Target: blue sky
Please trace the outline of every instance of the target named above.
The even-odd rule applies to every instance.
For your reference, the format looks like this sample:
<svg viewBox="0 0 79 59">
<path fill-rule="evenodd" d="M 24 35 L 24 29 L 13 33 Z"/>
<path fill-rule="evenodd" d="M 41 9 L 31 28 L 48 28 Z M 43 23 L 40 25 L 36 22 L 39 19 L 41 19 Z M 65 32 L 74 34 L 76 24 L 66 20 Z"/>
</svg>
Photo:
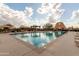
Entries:
<svg viewBox="0 0 79 59">
<path fill-rule="evenodd" d="M 62 4 L 61 8 L 65 9 L 65 11 L 61 18 L 61 19 L 65 20 L 63 19 L 69 19 L 72 15 L 72 13 L 74 10 L 78 10 L 79 8 L 79 3 L 66 3 Z"/>
<path fill-rule="evenodd" d="M 41 7 L 41 3 L 8 3 L 7 5 L 11 8 L 15 10 L 18 10 L 22 11 L 26 8 L 24 7 L 30 7 L 34 9 L 33 11 L 33 15 L 32 16 L 33 20 L 36 19 L 47 17 L 44 15 L 39 15 L 36 10 L 40 7 Z"/>
<path fill-rule="evenodd" d="M 41 7 L 41 3 L 7 3 L 7 5 L 11 8 L 15 10 L 20 10 L 20 11 L 24 10 L 26 6 L 29 7 L 33 8 L 34 10 L 34 14 L 31 16 L 34 18 L 42 18 L 46 16 L 44 15 L 40 15 L 36 12 L 37 8 Z M 79 8 L 79 3 L 63 3 L 60 8 L 65 9 L 65 11 L 61 18 L 62 21 L 66 19 L 69 19 L 71 17 L 73 9 L 74 10 L 78 10 Z"/>
<path fill-rule="evenodd" d="M 38 19 L 36 20 L 45 19 L 47 16 L 47 14 L 42 14 L 40 15 L 37 11 L 37 9 L 41 7 L 41 3 L 6 3 L 10 8 L 16 10 L 20 11 L 24 11 L 25 9 L 25 7 L 31 7 L 33 9 L 33 13 L 32 18 L 33 20 Z M 60 7 L 60 9 L 64 9 L 65 10 L 63 14 L 60 19 L 61 21 L 66 22 L 71 22 L 71 20 L 69 20 L 72 15 L 72 12 L 76 10 L 79 10 L 79 3 L 63 3 Z"/>
</svg>

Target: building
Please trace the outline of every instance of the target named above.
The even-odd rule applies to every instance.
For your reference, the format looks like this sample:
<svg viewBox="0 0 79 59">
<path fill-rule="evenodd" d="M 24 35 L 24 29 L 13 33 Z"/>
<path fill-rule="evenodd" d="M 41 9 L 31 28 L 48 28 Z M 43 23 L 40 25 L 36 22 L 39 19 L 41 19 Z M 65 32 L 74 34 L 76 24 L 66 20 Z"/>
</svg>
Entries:
<svg viewBox="0 0 79 59">
<path fill-rule="evenodd" d="M 3 28 L 6 29 L 13 29 L 14 27 L 14 26 L 10 24 L 3 25 Z"/>
<path fill-rule="evenodd" d="M 9 24 L 4 24 L 6 25 L 1 25 L 0 28 L 0 32 L 9 32 L 15 27 L 13 25 Z"/>
<path fill-rule="evenodd" d="M 65 29 L 66 28 L 63 22 L 58 22 L 57 24 L 56 22 L 55 29 Z"/>
</svg>

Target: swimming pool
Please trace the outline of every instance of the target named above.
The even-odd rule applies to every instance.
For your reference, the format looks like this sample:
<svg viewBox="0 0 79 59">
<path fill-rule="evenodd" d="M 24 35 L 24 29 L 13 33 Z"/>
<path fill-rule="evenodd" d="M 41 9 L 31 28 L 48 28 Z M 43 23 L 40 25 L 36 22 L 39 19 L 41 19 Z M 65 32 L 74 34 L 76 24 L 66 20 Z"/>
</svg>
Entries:
<svg viewBox="0 0 79 59">
<path fill-rule="evenodd" d="M 57 31 L 55 32 L 49 31 L 45 32 L 33 32 L 21 34 L 20 33 L 15 35 L 16 37 L 17 38 L 25 42 L 28 42 L 38 48 L 42 47 L 46 45 L 50 42 L 53 41 L 58 37 L 64 34 L 66 32 L 62 31 Z"/>
</svg>

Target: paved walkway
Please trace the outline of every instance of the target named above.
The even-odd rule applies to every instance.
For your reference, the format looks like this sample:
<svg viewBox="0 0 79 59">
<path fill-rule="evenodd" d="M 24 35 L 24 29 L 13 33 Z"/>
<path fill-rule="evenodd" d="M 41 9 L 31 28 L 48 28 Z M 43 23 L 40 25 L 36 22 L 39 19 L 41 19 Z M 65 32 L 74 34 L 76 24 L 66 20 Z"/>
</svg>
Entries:
<svg viewBox="0 0 79 59">
<path fill-rule="evenodd" d="M 74 38 L 75 32 L 69 32 L 60 37 L 56 40 L 55 41 L 50 43 L 46 46 L 45 45 L 46 48 L 37 49 L 27 43 L 25 43 L 21 41 L 16 39 L 12 36 L 7 33 L 5 34 L 0 34 L 0 55 L 16 56 L 23 56 L 25 55 L 28 56 L 26 55 L 31 56 L 47 56 L 45 55 L 50 56 L 73 56 L 71 55 L 76 56 L 74 55 L 78 56 L 77 55 L 79 56 L 79 48 L 77 47 L 76 46 L 74 40 Z"/>
</svg>

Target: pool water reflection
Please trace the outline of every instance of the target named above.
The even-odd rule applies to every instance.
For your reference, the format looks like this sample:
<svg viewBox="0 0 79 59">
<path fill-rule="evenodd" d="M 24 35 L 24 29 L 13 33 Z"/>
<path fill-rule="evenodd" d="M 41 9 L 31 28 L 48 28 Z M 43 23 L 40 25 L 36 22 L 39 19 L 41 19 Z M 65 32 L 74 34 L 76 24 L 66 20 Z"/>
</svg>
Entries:
<svg viewBox="0 0 79 59">
<path fill-rule="evenodd" d="M 66 32 L 62 31 L 57 31 L 55 32 L 49 31 L 47 32 L 34 32 L 22 34 L 18 34 L 14 36 L 17 36 L 15 37 L 25 42 L 28 42 L 38 48 L 43 47 L 43 46 L 48 44 L 50 42 L 54 40 L 58 37 L 64 34 Z"/>
</svg>

